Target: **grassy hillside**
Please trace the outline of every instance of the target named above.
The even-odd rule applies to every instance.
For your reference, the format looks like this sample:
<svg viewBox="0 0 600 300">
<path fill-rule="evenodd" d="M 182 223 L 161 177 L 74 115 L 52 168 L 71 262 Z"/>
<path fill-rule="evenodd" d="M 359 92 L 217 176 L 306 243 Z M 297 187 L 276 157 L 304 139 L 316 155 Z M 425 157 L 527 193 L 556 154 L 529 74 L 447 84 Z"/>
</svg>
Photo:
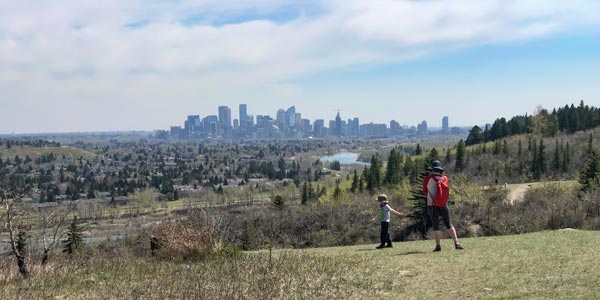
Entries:
<svg viewBox="0 0 600 300">
<path fill-rule="evenodd" d="M 465 251 L 454 250 L 450 241 L 444 240 L 442 253 L 432 253 L 432 241 L 396 243 L 394 249 L 374 250 L 374 245 L 299 250 L 251 252 L 237 258 L 218 258 L 196 263 L 174 263 L 139 257 L 131 253 L 122 253 L 110 248 L 83 258 L 70 260 L 65 258 L 53 263 L 45 270 L 36 269 L 32 278 L 22 281 L 15 273 L 16 265 L 6 259 L 0 260 L 0 289 L 3 293 L 2 299 L 249 299 L 600 299 L 600 293 L 600 232 L 564 230 L 523 235 L 464 239 Z"/>
<path fill-rule="evenodd" d="M 67 158 L 77 158 L 81 157 L 86 158 L 91 158 L 95 156 L 95 154 L 78 148 L 66 146 L 60 147 L 40 147 L 42 148 L 26 146 L 18 147 L 16 146 L 9 149 L 5 148 L 0 149 L 0 158 L 13 160 L 17 154 L 19 156 L 23 159 L 28 155 L 33 159 L 46 155 L 53 153 L 56 157 L 60 159 L 63 155 Z"/>
</svg>

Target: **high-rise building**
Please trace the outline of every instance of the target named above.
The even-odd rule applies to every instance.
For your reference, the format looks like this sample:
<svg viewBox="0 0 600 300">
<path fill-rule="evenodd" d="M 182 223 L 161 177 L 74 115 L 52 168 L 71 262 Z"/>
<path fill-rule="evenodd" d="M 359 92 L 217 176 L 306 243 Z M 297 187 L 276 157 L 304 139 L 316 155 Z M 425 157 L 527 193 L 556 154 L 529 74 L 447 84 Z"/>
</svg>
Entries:
<svg viewBox="0 0 600 300">
<path fill-rule="evenodd" d="M 417 133 L 419 134 L 423 134 L 428 132 L 428 125 L 426 121 L 424 120 L 419 124 L 417 126 Z"/>
<path fill-rule="evenodd" d="M 231 109 L 227 106 L 220 106 L 218 107 L 219 125 L 221 129 L 227 129 L 231 128 L 232 124 L 231 113 Z"/>
<path fill-rule="evenodd" d="M 334 135 L 340 137 L 342 136 L 342 123 L 340 115 L 338 110 L 337 116 L 336 114 L 335 122 Z"/>
<path fill-rule="evenodd" d="M 302 126 L 302 118 L 301 113 L 295 113 L 295 119 L 294 124 L 298 127 Z"/>
<path fill-rule="evenodd" d="M 324 128 L 325 121 L 322 119 L 318 119 L 314 121 L 313 126 L 314 136 L 316 137 L 320 137 L 325 135 Z"/>
<path fill-rule="evenodd" d="M 209 115 L 202 119 L 202 121 L 204 129 L 204 133 L 208 134 L 209 133 L 214 135 L 218 132 L 216 132 L 216 128 L 217 128 L 219 123 L 219 119 L 218 116 L 214 115 Z"/>
<path fill-rule="evenodd" d="M 359 136 L 359 130 L 360 126 L 359 122 L 359 118 L 355 117 L 352 121 L 351 123 L 349 119 L 349 123 L 350 131 L 351 136 Z"/>
<path fill-rule="evenodd" d="M 280 131 L 284 131 L 286 122 L 286 111 L 282 109 L 279 109 L 276 114 L 276 123 Z"/>
<path fill-rule="evenodd" d="M 245 104 L 240 104 L 239 107 L 239 121 L 241 125 L 246 123 L 248 118 L 247 109 L 247 105 Z"/>
<path fill-rule="evenodd" d="M 395 121 L 396 120 L 391 120 L 390 123 L 390 135 L 399 135 L 401 132 L 401 128 L 399 122 Z"/>
<path fill-rule="evenodd" d="M 184 124 L 184 130 L 189 134 L 193 133 L 197 131 L 198 127 L 200 127 L 200 116 L 198 115 L 189 115 L 188 114 L 187 119 Z"/>
<path fill-rule="evenodd" d="M 448 116 L 444 116 L 442 120 L 442 129 L 444 132 L 448 132 L 449 128 L 449 121 Z"/>
<path fill-rule="evenodd" d="M 290 106 L 285 112 L 285 123 L 284 125 L 286 129 L 293 127 L 295 124 L 296 117 L 296 113 L 295 106 Z"/>
<path fill-rule="evenodd" d="M 309 119 L 303 119 L 301 120 L 302 128 L 302 132 L 304 133 L 308 133 L 312 132 L 312 128 Z"/>
<path fill-rule="evenodd" d="M 233 127 L 234 129 L 238 129 L 239 127 L 239 121 L 238 119 L 234 119 L 233 122 Z"/>
</svg>

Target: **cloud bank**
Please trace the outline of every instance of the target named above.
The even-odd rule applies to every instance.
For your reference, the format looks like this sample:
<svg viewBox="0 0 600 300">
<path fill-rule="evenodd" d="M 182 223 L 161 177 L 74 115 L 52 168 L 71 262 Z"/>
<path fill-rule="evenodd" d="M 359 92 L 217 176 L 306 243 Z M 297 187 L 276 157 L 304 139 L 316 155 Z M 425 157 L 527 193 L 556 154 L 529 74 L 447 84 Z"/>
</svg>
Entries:
<svg viewBox="0 0 600 300">
<path fill-rule="evenodd" d="M 411 60 L 458 49 L 592 31 L 600 24 L 600 2 L 583 0 L 459 1 L 284 1 L 270 0 L 252 1 L 218 0 L 191 1 L 187 0 L 165 1 L 160 0 L 48 1 L 0 1 L 0 105 L 13 106 L 21 112 L 45 100 L 61 106 L 89 104 L 97 108 L 114 101 L 129 109 L 148 101 L 161 101 L 170 95 L 191 98 L 204 95 L 218 97 L 220 89 L 249 86 L 286 86 L 297 77 L 338 68 Z"/>
</svg>

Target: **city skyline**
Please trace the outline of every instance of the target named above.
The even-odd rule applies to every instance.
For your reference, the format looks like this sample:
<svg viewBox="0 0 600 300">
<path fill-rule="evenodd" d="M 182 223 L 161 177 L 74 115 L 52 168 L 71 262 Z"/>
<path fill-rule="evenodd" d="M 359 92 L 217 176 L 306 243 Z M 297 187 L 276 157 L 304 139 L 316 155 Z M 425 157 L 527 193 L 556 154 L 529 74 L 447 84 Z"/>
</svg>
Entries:
<svg viewBox="0 0 600 300">
<path fill-rule="evenodd" d="M 384 123 L 367 122 L 360 124 L 360 117 L 354 116 L 343 120 L 338 109 L 334 119 L 317 119 L 303 118 L 302 112 L 295 110 L 297 106 L 293 105 L 286 109 L 280 108 L 276 110 L 275 115 L 261 114 L 256 114 L 256 122 L 253 114 L 248 114 L 248 105 L 243 103 L 238 105 L 238 118 L 234 118 L 230 107 L 222 105 L 218 106 L 216 115 L 188 115 L 182 125 L 170 125 L 169 130 L 155 130 L 155 136 L 162 139 L 170 138 L 175 139 L 205 139 L 209 138 L 240 139 L 318 138 L 327 137 L 399 137 L 422 136 L 432 133 L 436 133 L 444 135 L 464 135 L 470 128 L 454 126 L 450 127 L 448 115 L 442 118 L 442 127 L 437 128 L 429 126 L 426 119 L 415 125 L 401 124 L 395 119 Z"/>
<path fill-rule="evenodd" d="M 538 104 L 550 109 L 581 101 L 592 104 L 600 104 L 600 30 L 600 2 L 588 0 L 472 1 L 340 1 L 314 0 L 295 2 L 274 0 L 254 1 L 225 0 L 189 1 L 91 1 L 79 3 L 58 0 L 45 2 L 21 1 L 6 3 L 0 13 L 0 133 L 22 133 L 150 130 L 167 128 L 189 114 L 215 115 L 213 107 L 226 106 L 236 110 L 239 103 L 246 103 L 256 116 L 259 112 L 273 116 L 272 107 L 295 107 L 305 113 L 300 118 L 327 119 L 339 109 L 347 116 L 358 116 L 366 122 L 382 123 L 397 120 L 404 124 L 415 124 L 428 119 L 429 126 L 442 127 L 441 118 L 447 114 L 457 126 L 470 126 L 492 122 L 495 118 L 534 113 Z"/>
</svg>

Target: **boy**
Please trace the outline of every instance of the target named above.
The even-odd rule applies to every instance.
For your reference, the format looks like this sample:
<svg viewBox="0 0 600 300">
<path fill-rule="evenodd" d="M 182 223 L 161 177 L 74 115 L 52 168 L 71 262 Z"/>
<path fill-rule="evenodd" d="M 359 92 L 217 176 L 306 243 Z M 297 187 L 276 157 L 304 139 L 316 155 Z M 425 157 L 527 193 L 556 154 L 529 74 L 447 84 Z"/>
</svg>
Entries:
<svg viewBox="0 0 600 300">
<path fill-rule="evenodd" d="M 384 194 L 380 194 L 377 198 L 379 205 L 379 214 L 375 217 L 370 220 L 373 222 L 378 218 L 381 223 L 380 244 L 376 249 L 388 248 L 392 248 L 392 242 L 388 231 L 390 222 L 390 212 L 394 213 L 400 217 L 404 217 L 404 214 L 393 209 L 389 206 L 388 201 L 388 197 Z"/>
</svg>

